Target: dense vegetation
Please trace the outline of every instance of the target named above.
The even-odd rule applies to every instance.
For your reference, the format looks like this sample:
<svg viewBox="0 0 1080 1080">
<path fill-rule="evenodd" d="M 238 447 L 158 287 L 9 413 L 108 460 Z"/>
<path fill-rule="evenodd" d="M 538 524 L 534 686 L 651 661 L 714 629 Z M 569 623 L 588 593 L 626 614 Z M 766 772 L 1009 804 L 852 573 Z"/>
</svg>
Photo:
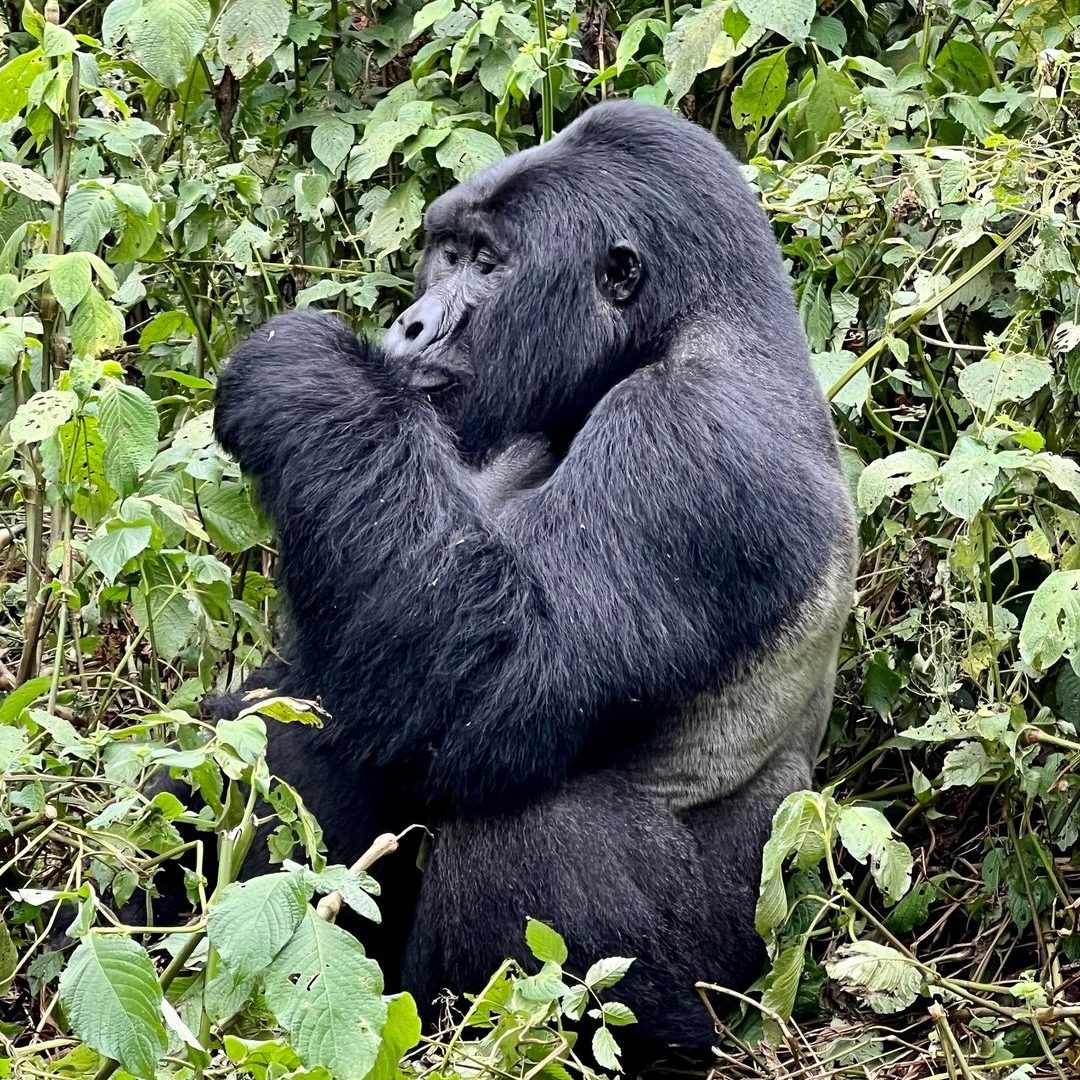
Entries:
<svg viewBox="0 0 1080 1080">
<path fill-rule="evenodd" d="M 272 646 L 274 547 L 238 472 L 209 436 L 215 374 L 244 331 L 287 304 L 335 306 L 362 328 L 381 327 L 408 297 L 422 206 L 456 179 L 553 133 L 595 99 L 624 94 L 677 108 L 711 129 L 742 158 L 782 241 L 821 381 L 830 393 L 861 518 L 863 561 L 817 793 L 796 794 L 781 809 L 768 849 L 758 921 L 773 963 L 747 997 L 702 988 L 718 1017 L 724 1076 L 1067 1077 L 1080 1062 L 1080 467 L 1071 456 L 1080 434 L 1080 2 L 1069 0 L 723 0 L 687 4 L 594 0 L 120 0 L 49 3 L 0 14 L 0 545 L 0 767 L 0 1074 L 34 1077 L 189 1076 L 392 1078 L 400 1074 L 562 1077 L 616 1069 L 619 1028 L 633 1019 L 615 999 L 626 960 L 600 958 L 589 973 L 565 973 L 558 928 L 527 928 L 539 975 L 505 964 L 469 1011 L 422 1035 L 409 996 L 384 997 L 379 970 L 326 914 L 342 902 L 374 917 L 377 888 L 350 851 L 319 853 L 319 830 L 298 793 L 266 771 L 265 725 L 317 719 L 305 703 L 280 700 L 213 728 L 198 720 L 198 700 L 255 666 Z M 204 801 L 202 840 L 222 852 L 219 880 L 188 879 L 201 916 L 189 927 L 123 925 L 116 912 L 187 848 L 176 825 L 196 815 L 174 796 L 143 794 L 160 769 L 186 778 Z M 256 795 L 268 795 L 278 822 L 271 843 L 284 871 L 241 887 L 233 882 L 251 837 Z M 588 1011 L 599 1033 L 574 1045 L 574 1022 Z"/>
</svg>

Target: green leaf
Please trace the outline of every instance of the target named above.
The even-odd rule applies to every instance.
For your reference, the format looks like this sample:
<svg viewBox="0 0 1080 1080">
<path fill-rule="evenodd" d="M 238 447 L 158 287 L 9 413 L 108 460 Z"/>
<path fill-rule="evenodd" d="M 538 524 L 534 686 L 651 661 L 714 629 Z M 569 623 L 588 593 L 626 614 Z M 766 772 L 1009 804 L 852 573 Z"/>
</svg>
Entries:
<svg viewBox="0 0 1080 1080">
<path fill-rule="evenodd" d="M 209 30 L 211 14 L 209 0 L 143 0 L 128 16 L 126 22 L 127 39 L 136 60 L 156 82 L 168 89 L 175 89 L 187 78 L 195 59 L 205 42 Z"/>
<path fill-rule="evenodd" d="M 20 406 L 11 421 L 7 432 L 15 445 L 36 443 L 51 437 L 73 415 L 78 406 L 78 397 L 74 392 L 65 390 L 47 390 L 35 394 Z"/>
<path fill-rule="evenodd" d="M 153 402 L 141 389 L 113 380 L 108 380 L 99 400 L 99 426 L 106 441 L 105 472 L 107 482 L 121 496 L 132 493 L 137 486 L 139 477 L 149 468 L 157 454 L 158 416 Z"/>
<path fill-rule="evenodd" d="M 732 92 L 731 105 L 732 120 L 737 128 L 752 127 L 756 129 L 767 119 L 773 116 L 783 101 L 788 79 L 788 67 L 785 48 L 771 55 L 763 57 L 751 64 L 738 87 Z"/>
<path fill-rule="evenodd" d="M 1051 365 L 1046 359 L 1025 354 L 1009 354 L 998 360 L 982 360 L 968 365 L 958 376 L 958 384 L 962 393 L 977 408 L 986 412 L 1002 401 L 1024 401 L 1045 386 L 1051 379 L 1053 372 Z"/>
<path fill-rule="evenodd" d="M 58 205 L 61 199 L 50 181 L 42 175 L 11 162 L 0 161 L 0 184 L 35 202 L 44 202 L 54 205 Z"/>
<path fill-rule="evenodd" d="M 798 43 L 803 41 L 806 37 L 816 13 L 816 0 L 738 0 L 738 7 L 752 23 L 778 33 L 789 41 Z"/>
<path fill-rule="evenodd" d="M 218 546 L 231 553 L 239 553 L 256 544 L 263 537 L 264 531 L 252 505 L 248 491 L 241 483 L 224 483 L 215 490 L 201 492 L 200 501 L 204 522 L 211 537 Z"/>
<path fill-rule="evenodd" d="M 596 961 L 588 970 L 585 977 L 585 983 L 591 990 L 596 991 L 609 988 L 619 982 L 626 974 L 633 962 L 634 958 L 620 957 L 610 957 Z"/>
<path fill-rule="evenodd" d="M 454 10 L 456 0 L 431 0 L 417 11 L 413 19 L 411 36 L 415 37 Z"/>
<path fill-rule="evenodd" d="M 502 159 L 505 155 L 501 146 L 495 138 L 485 132 L 470 128 L 458 127 L 452 130 L 449 135 L 439 146 L 436 152 L 436 157 L 440 165 L 450 170 L 458 181 L 463 181 L 482 169 Z"/>
<path fill-rule="evenodd" d="M 95 181 L 87 181 L 77 185 L 65 200 L 64 231 L 65 243 L 70 247 L 87 252 L 96 251 L 106 236 L 120 222 L 116 201 L 111 190 Z"/>
<path fill-rule="evenodd" d="M 845 74 L 827 66 L 818 68 L 817 76 L 806 102 L 804 118 L 818 145 L 824 142 L 828 136 L 840 130 L 843 122 L 843 110 L 850 106 L 857 91 L 856 84 Z"/>
<path fill-rule="evenodd" d="M 300 924 L 313 891 L 300 869 L 289 872 L 262 875 L 243 882 L 234 882 L 227 886 L 209 913 L 207 931 L 210 941 L 218 951 L 222 964 L 236 977 L 242 979 L 261 973 L 289 941 Z"/>
<path fill-rule="evenodd" d="M 123 342 L 124 322 L 119 309 L 101 295 L 96 288 L 90 288 L 76 310 L 70 326 L 73 351 L 80 357 L 96 357 L 119 346 Z"/>
<path fill-rule="evenodd" d="M 554 963 L 560 966 L 565 963 L 568 953 L 564 939 L 554 930 L 544 923 L 529 917 L 526 922 L 525 933 L 526 942 L 533 956 L 542 961 Z"/>
<path fill-rule="evenodd" d="M 218 53 L 223 62 L 239 80 L 263 63 L 274 51 L 285 36 L 289 26 L 290 10 L 288 0 L 231 0 L 218 21 Z"/>
<path fill-rule="evenodd" d="M 971 741 L 962 744 L 948 752 L 943 760 L 942 777 L 942 789 L 954 787 L 971 787 L 991 771 L 992 765 L 985 749 L 981 742 Z"/>
<path fill-rule="evenodd" d="M 1024 662 L 1039 671 L 1046 671 L 1065 655 L 1074 663 L 1080 654 L 1080 570 L 1059 570 L 1050 574 L 1035 591 L 1024 617 L 1019 636 L 1019 649 Z"/>
<path fill-rule="evenodd" d="M 841 808 L 836 824 L 837 833 L 846 850 L 859 862 L 865 862 L 869 857 L 872 876 L 888 902 L 895 903 L 910 889 L 913 858 L 907 846 L 896 840 L 893 828 L 881 812 L 874 807 L 849 805 Z"/>
<path fill-rule="evenodd" d="M 309 872 L 309 879 L 316 892 L 325 895 L 337 891 L 352 910 L 375 923 L 381 923 L 381 914 L 373 896 L 379 893 L 378 883 L 368 875 L 363 873 L 354 873 L 342 865 L 331 865 L 318 872 Z"/>
<path fill-rule="evenodd" d="M 620 1049 L 613 1035 L 606 1026 L 601 1026 L 595 1031 L 592 1041 L 592 1051 L 594 1059 L 601 1068 L 608 1069 L 617 1072 L 621 1071 L 619 1060 Z"/>
<path fill-rule="evenodd" d="M 683 15 L 665 37 L 664 56 L 667 66 L 666 83 L 672 102 L 677 103 L 687 94 L 700 73 L 722 65 L 741 51 L 725 29 L 725 19 L 730 6 L 726 3 L 719 2 Z"/>
<path fill-rule="evenodd" d="M 994 491 L 1000 467 L 995 452 L 968 436 L 959 436 L 949 459 L 941 468 L 938 494 L 943 507 L 950 513 L 969 522 L 980 511 Z"/>
<path fill-rule="evenodd" d="M 311 150 L 314 155 L 332 174 L 336 175 L 349 153 L 355 141 L 356 135 L 354 126 L 334 116 L 318 123 L 311 132 Z"/>
<path fill-rule="evenodd" d="M 870 941 L 857 941 L 839 947 L 835 956 L 826 963 L 827 974 L 880 1014 L 889 1014 L 901 1011 L 913 1004 L 920 994 L 922 980 L 919 971 L 907 957 L 894 948 Z"/>
<path fill-rule="evenodd" d="M 45 61 L 40 48 L 34 48 L 11 59 L 0 68 L 0 123 L 7 123 L 26 108 L 29 102 L 29 90 L 45 69 Z M 54 204 L 60 201 L 53 188 L 54 200 Z"/>
<path fill-rule="evenodd" d="M 88 255 L 83 252 L 70 252 L 55 256 L 49 269 L 49 280 L 52 290 L 65 314 L 69 318 L 76 307 L 84 298 L 91 287 L 92 279 L 92 267 Z"/>
<path fill-rule="evenodd" d="M 378 1059 L 367 1080 L 398 1080 L 402 1073 L 398 1063 L 404 1055 L 419 1044 L 421 1036 L 421 1023 L 414 999 L 406 992 L 386 998 L 387 1018 L 383 1029 Z"/>
<path fill-rule="evenodd" d="M 627 1006 L 619 1002 L 604 1002 L 601 1008 L 600 1013 L 605 1023 L 614 1026 L 623 1026 L 636 1023 L 637 1019 L 632 1010 Z"/>
<path fill-rule="evenodd" d="M 97 566 L 108 583 L 113 583 L 128 561 L 138 555 L 148 547 L 152 536 L 152 527 L 148 525 L 125 525 L 90 540 L 86 546 L 86 554 L 93 564 Z"/>
<path fill-rule="evenodd" d="M 128 1073 L 145 1080 L 153 1080 L 157 1063 L 167 1050 L 168 1042 L 161 1014 L 162 993 L 153 964 L 145 950 L 128 937 L 117 934 L 91 934 L 85 937 L 73 954 L 59 981 L 59 997 L 75 1035 L 103 1056 L 116 1060 Z"/>
<path fill-rule="evenodd" d="M 859 509 L 864 516 L 872 514 L 886 498 L 894 496 L 905 486 L 925 482 L 937 476 L 938 468 L 933 456 L 921 450 L 908 449 L 871 462 L 863 471 L 858 482 L 857 500 Z"/>
<path fill-rule="evenodd" d="M 49 691 L 51 684 L 51 676 L 40 676 L 28 681 L 14 690 L 4 698 L 0 708 L 0 726 L 13 725 L 18 721 L 24 710 L 36 700 Z"/>
<path fill-rule="evenodd" d="M 806 956 L 806 939 L 801 935 L 784 944 L 772 965 L 767 977 L 765 990 L 762 997 L 762 1006 L 774 1011 L 785 1021 L 790 1018 L 794 1007 Z"/>
<path fill-rule="evenodd" d="M 389 1012 L 382 994 L 382 975 L 376 962 L 365 957 L 359 942 L 347 932 L 322 918 L 308 905 L 299 928 L 265 973 L 264 991 L 267 1005 L 290 1037 L 290 1042 L 306 1067 L 325 1067 L 337 1080 L 364 1080 L 377 1061 L 382 1033 Z"/>
</svg>

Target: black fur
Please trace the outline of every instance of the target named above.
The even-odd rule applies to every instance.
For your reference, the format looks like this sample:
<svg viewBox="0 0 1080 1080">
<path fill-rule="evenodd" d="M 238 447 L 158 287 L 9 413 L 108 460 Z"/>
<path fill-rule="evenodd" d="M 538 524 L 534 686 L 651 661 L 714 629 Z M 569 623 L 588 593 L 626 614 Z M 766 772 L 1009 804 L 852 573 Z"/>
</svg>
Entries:
<svg viewBox="0 0 1080 1080">
<path fill-rule="evenodd" d="M 732 160 L 707 133 L 660 110 L 622 103 L 597 106 L 550 144 L 512 157 L 444 195 L 427 212 L 429 250 L 417 286 L 440 333 L 423 351 L 386 353 L 359 340 L 331 315 L 301 311 L 274 318 L 239 349 L 220 380 L 215 432 L 256 483 L 279 535 L 292 630 L 281 692 L 320 697 L 334 719 L 323 731 L 274 735 L 275 769 L 297 783 L 324 825 L 333 859 L 349 862 L 383 829 L 398 830 L 419 818 L 438 827 L 404 961 L 402 981 L 426 1002 L 440 987 L 475 991 L 504 956 L 522 954 L 525 916 L 548 920 L 567 937 L 577 967 L 612 953 L 639 957 L 618 995 L 636 1010 L 645 1041 L 707 1047 L 712 1031 L 693 989 L 697 979 L 745 985 L 762 957 L 752 923 L 762 844 L 778 800 L 806 782 L 831 684 L 797 732 L 770 733 L 767 700 L 760 723 L 735 714 L 725 735 L 740 746 L 767 742 L 754 777 L 724 774 L 673 804 L 648 781 L 652 749 L 706 695 L 724 695 L 804 632 L 806 604 L 830 575 L 843 583 L 852 563 L 852 521 L 831 427 L 771 232 Z M 641 282 L 610 291 L 605 259 L 614 251 L 640 253 Z M 444 241 L 463 254 L 439 263 Z M 479 261 L 490 248 L 496 270 Z"/>
</svg>

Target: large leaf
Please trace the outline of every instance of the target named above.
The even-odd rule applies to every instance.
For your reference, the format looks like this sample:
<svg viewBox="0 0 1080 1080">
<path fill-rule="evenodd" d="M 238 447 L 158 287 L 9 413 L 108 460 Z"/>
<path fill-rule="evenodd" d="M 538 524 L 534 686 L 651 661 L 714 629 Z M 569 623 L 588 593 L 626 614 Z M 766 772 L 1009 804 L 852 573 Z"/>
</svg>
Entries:
<svg viewBox="0 0 1080 1080">
<path fill-rule="evenodd" d="M 1074 661 L 1080 654 L 1080 569 L 1053 572 L 1043 581 L 1033 596 L 1026 612 L 1019 636 L 1019 648 L 1023 660 L 1036 669 L 1045 671 L 1065 655 Z"/>
<path fill-rule="evenodd" d="M 57 204 L 60 200 L 57 192 L 50 181 L 42 175 L 11 162 L 0 161 L 0 184 L 33 201 Z"/>
<path fill-rule="evenodd" d="M 344 930 L 324 920 L 309 906 L 297 931 L 267 971 L 264 986 L 267 1004 L 287 1033 L 302 1062 L 309 1067 L 323 1066 L 338 1080 L 364 1080 L 376 1062 L 388 1008 L 382 997 L 382 975 L 376 962 L 366 957 L 358 941 Z"/>
<path fill-rule="evenodd" d="M 903 487 L 932 479 L 939 473 L 934 456 L 920 450 L 908 449 L 872 462 L 865 468 L 859 478 L 857 500 L 859 509 L 865 516 L 873 513 L 885 498 L 896 495 Z"/>
<path fill-rule="evenodd" d="M 878 1013 L 885 1014 L 899 1012 L 914 1003 L 921 990 L 922 980 L 919 971 L 909 959 L 895 949 L 872 941 L 857 941 L 840 947 L 835 957 L 825 964 L 830 977 L 843 985 Z"/>
<path fill-rule="evenodd" d="M 263 536 L 263 527 L 252 505 L 248 491 L 242 484 L 229 482 L 215 489 L 204 490 L 200 497 L 203 519 L 207 529 L 216 544 L 228 552 L 239 553 L 256 544 Z"/>
<path fill-rule="evenodd" d="M 209 0 L 141 0 L 139 5 L 126 19 L 127 38 L 136 60 L 156 82 L 168 89 L 176 89 L 188 76 L 195 58 L 205 42 L 210 24 L 211 12 Z"/>
<path fill-rule="evenodd" d="M 668 68 L 666 83 L 673 102 L 679 102 L 689 91 L 698 75 L 702 72 L 724 64 L 738 52 L 734 41 L 725 28 L 725 19 L 731 7 L 727 2 L 718 2 L 702 9 L 689 12 L 680 19 L 667 35 L 664 45 L 664 56 Z"/>
<path fill-rule="evenodd" d="M 959 375 L 958 384 L 962 393 L 980 410 L 988 410 L 1000 402 L 1026 400 L 1048 383 L 1052 375 L 1052 369 L 1049 362 L 1041 358 L 1023 354 L 1009 354 L 998 360 L 982 360 L 968 365 Z"/>
<path fill-rule="evenodd" d="M 70 317 L 76 307 L 84 298 L 91 287 L 92 277 L 92 266 L 87 253 L 75 251 L 57 255 L 50 266 L 49 275 L 49 282 L 55 296 L 66 316 Z"/>
<path fill-rule="evenodd" d="M 152 401 L 142 390 L 111 379 L 102 393 L 99 405 L 99 424 L 106 441 L 105 468 L 107 482 L 121 495 L 130 494 L 136 488 L 140 475 L 148 469 L 157 454 L 158 422 L 157 411 Z"/>
<path fill-rule="evenodd" d="M 311 149 L 316 158 L 332 173 L 336 175 L 354 143 L 356 134 L 354 126 L 338 118 L 332 117 L 317 123 L 311 134 Z"/>
<path fill-rule="evenodd" d="M 849 805 L 842 808 L 836 822 L 837 833 L 848 852 L 861 863 L 870 858 L 871 872 L 875 881 L 889 903 L 896 903 L 910 889 L 913 858 L 907 846 L 895 838 L 894 830 L 882 813 L 874 807 Z"/>
<path fill-rule="evenodd" d="M 151 525 L 137 524 L 122 526 L 93 539 L 86 545 L 86 553 L 91 562 L 99 568 L 106 580 L 110 583 L 114 581 L 128 561 L 141 553 L 149 545 L 152 534 Z"/>
<path fill-rule="evenodd" d="M 773 116 L 783 100 L 788 78 L 786 48 L 756 61 L 748 68 L 740 84 L 732 93 L 731 104 L 732 119 L 736 127 L 759 127 L 763 121 Z"/>
<path fill-rule="evenodd" d="M 565 964 L 568 954 L 567 947 L 561 935 L 546 924 L 530 917 L 526 922 L 525 932 L 526 942 L 532 955 L 541 961 L 550 962 L 560 965 Z"/>
<path fill-rule="evenodd" d="M 449 135 L 439 146 L 436 152 L 437 159 L 442 166 L 449 169 L 458 181 L 462 181 L 491 164 L 500 160 L 505 156 L 502 147 L 495 138 L 485 132 L 469 128 L 460 127 L 452 130 Z"/>
<path fill-rule="evenodd" d="M 221 60 L 239 79 L 260 65 L 272 54 L 286 34 L 289 25 L 290 9 L 287 0 L 231 0 L 218 22 L 218 49 Z"/>
<path fill-rule="evenodd" d="M 245 882 L 234 882 L 225 889 L 209 914 L 207 931 L 211 942 L 217 949 L 223 964 L 238 978 L 245 978 L 262 972 L 289 941 L 301 922 L 312 890 L 299 869 L 288 873 L 265 874 Z"/>
<path fill-rule="evenodd" d="M 152 1080 L 157 1062 L 165 1053 L 168 1043 L 161 1013 L 162 994 L 153 964 L 145 950 L 129 938 L 122 935 L 89 934 L 73 954 L 59 981 L 59 996 L 74 1033 L 91 1048 L 116 1061 L 128 1072 L 137 1077 Z"/>
<path fill-rule="evenodd" d="M 74 392 L 65 390 L 48 390 L 36 394 L 21 405 L 10 423 L 8 430 L 9 437 L 16 445 L 39 442 L 50 437 L 72 416 L 78 405 L 78 397 Z"/>
<path fill-rule="evenodd" d="M 993 493 L 999 472 L 1000 463 L 993 451 L 975 440 L 961 435 L 954 447 L 949 459 L 942 467 L 938 492 L 943 507 L 949 512 L 960 518 L 971 521 Z"/>
<path fill-rule="evenodd" d="M 753 24 L 775 32 L 792 42 L 800 42 L 804 40 L 816 13 L 816 0 L 738 0 L 738 7 Z"/>
<path fill-rule="evenodd" d="M 96 357 L 117 347 L 123 340 L 124 324 L 122 315 L 116 306 L 104 298 L 96 288 L 90 288 L 76 309 L 71 325 L 72 347 L 78 357 Z"/>
</svg>

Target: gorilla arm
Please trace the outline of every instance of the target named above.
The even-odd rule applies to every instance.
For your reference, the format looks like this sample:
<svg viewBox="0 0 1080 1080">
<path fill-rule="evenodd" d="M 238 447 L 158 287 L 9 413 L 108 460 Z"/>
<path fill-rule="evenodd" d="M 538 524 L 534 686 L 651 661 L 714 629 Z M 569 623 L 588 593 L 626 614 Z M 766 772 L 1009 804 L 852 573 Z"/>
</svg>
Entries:
<svg viewBox="0 0 1080 1080">
<path fill-rule="evenodd" d="M 462 809 L 498 805 L 559 783 L 591 739 L 624 722 L 634 703 L 671 703 L 721 686 L 780 629 L 831 557 L 823 539 L 835 524 L 811 496 L 824 462 L 775 460 L 776 445 L 754 429 L 753 410 L 729 405 L 704 374 L 656 363 L 623 381 L 598 405 L 550 480 L 493 511 L 482 504 L 449 435 L 425 400 L 400 387 L 381 359 L 332 317 L 304 311 L 273 319 L 239 350 L 221 379 L 215 428 L 222 444 L 255 479 L 280 536 L 294 631 L 291 693 L 321 690 L 345 752 L 369 760 L 429 765 L 422 793 Z"/>
</svg>

